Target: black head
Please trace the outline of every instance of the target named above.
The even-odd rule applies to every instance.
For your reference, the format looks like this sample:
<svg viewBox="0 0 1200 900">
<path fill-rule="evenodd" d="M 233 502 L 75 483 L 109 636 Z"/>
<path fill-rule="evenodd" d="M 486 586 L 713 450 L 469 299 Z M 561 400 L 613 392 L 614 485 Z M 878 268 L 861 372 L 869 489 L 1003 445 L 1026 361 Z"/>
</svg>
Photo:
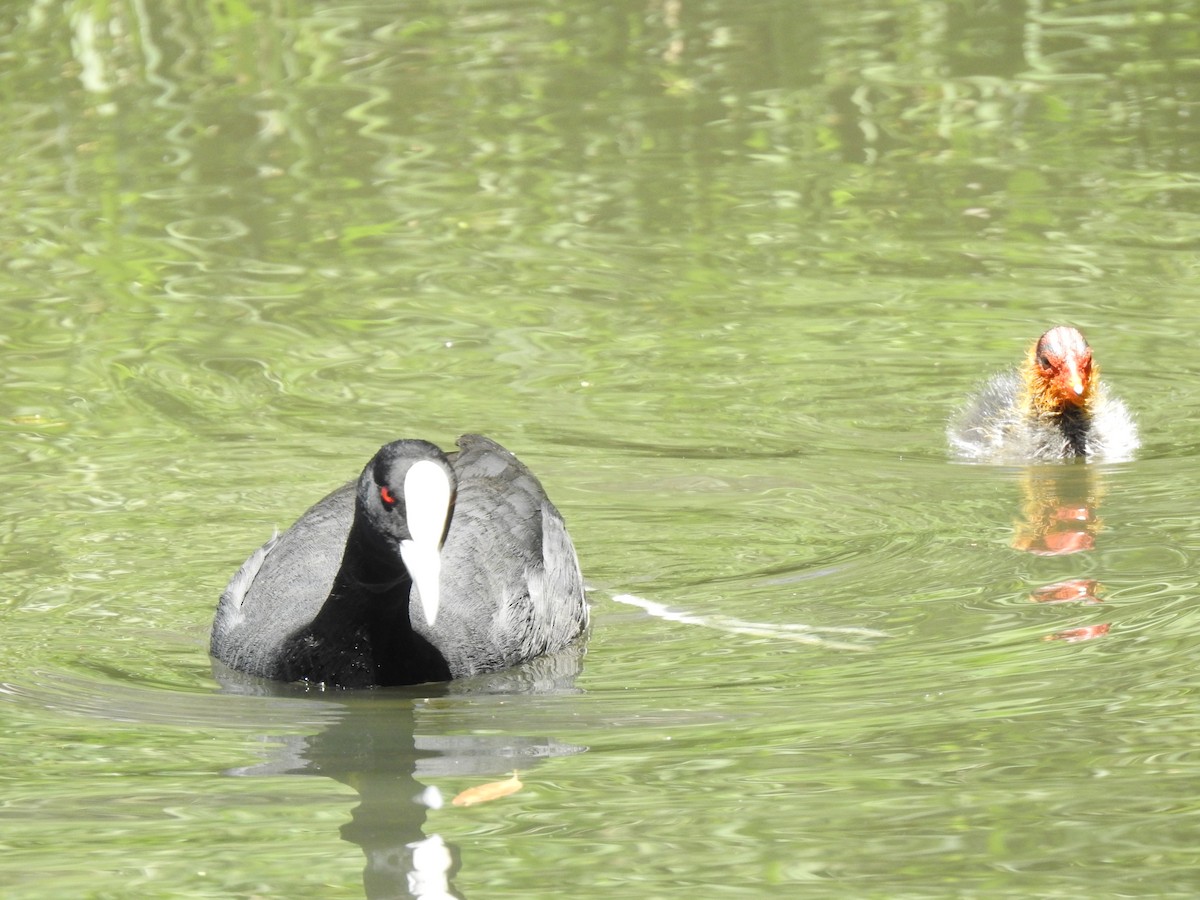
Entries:
<svg viewBox="0 0 1200 900">
<path fill-rule="evenodd" d="M 433 444 L 418 440 L 401 440 L 383 446 L 366 466 L 357 484 L 356 519 L 378 546 L 378 552 L 398 555 L 419 593 L 427 622 L 432 625 L 435 619 L 440 596 L 440 551 L 449 523 L 456 485 L 454 472 L 443 452 Z"/>
</svg>

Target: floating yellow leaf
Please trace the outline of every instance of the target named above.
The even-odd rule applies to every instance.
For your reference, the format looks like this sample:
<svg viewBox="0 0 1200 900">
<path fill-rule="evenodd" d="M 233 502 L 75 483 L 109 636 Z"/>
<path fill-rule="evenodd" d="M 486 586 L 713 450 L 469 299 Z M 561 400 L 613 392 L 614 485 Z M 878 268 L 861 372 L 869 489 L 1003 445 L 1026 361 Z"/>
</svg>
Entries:
<svg viewBox="0 0 1200 900">
<path fill-rule="evenodd" d="M 503 781 L 492 782 L 466 789 L 454 797 L 451 803 L 455 806 L 469 806 L 479 803 L 491 801 L 518 792 L 523 786 L 515 770 L 511 777 Z"/>
<path fill-rule="evenodd" d="M 65 421 L 48 419 L 40 414 L 27 414 L 25 415 L 16 415 L 9 418 L 10 423 L 15 425 L 26 426 L 61 427 L 67 423 Z"/>
</svg>

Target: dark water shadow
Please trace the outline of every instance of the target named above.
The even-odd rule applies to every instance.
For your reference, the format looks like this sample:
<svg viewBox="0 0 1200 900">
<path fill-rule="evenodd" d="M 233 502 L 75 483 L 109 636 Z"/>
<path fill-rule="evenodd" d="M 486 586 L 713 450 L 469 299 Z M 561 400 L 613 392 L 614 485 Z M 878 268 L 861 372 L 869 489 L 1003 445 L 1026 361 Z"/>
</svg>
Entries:
<svg viewBox="0 0 1200 900">
<path fill-rule="evenodd" d="M 247 677 L 214 661 L 214 675 L 225 692 L 243 695 L 296 697 L 308 694 L 324 707 L 325 726 L 313 735 L 264 736 L 267 760 L 224 773 L 236 777 L 307 775 L 330 778 L 354 788 L 360 798 L 340 836 L 361 848 L 365 857 L 363 880 L 365 898 L 464 898 L 453 882 L 461 869 L 469 865 L 458 849 L 427 829 L 427 811 L 445 803 L 434 782 L 441 778 L 468 776 L 497 779 L 534 768 L 541 760 L 584 752 L 587 748 L 540 735 L 496 734 L 495 704 L 456 704 L 455 698 L 576 693 L 574 682 L 581 668 L 583 649 L 577 647 L 504 672 L 445 684 L 357 691 L 320 691 Z M 438 719 L 431 708 L 445 704 L 454 706 L 454 731 L 472 731 L 472 724 L 489 734 L 436 734 Z"/>
</svg>

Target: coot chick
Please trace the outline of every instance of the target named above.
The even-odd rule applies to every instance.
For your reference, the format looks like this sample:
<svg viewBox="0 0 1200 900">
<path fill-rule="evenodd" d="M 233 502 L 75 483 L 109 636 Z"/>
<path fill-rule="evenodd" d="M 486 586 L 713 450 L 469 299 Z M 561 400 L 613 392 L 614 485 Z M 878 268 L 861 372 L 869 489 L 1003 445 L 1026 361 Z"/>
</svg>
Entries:
<svg viewBox="0 0 1200 900">
<path fill-rule="evenodd" d="M 234 669 L 264 678 L 351 687 L 443 681 L 500 669 L 564 648 L 587 628 L 588 613 L 577 555 L 562 519 L 534 475 L 505 448 L 485 437 L 463 434 L 450 454 L 422 440 L 400 440 L 381 447 L 357 480 L 338 489 L 307 510 L 293 526 L 255 551 L 231 580 L 220 599 L 211 633 L 211 654 Z"/>
<path fill-rule="evenodd" d="M 1071 326 L 1058 326 L 1046 332 L 1034 344 L 1021 368 L 993 376 L 951 424 L 947 433 L 954 453 L 968 460 L 1010 464 L 1078 458 L 1112 461 L 1129 459 L 1139 444 L 1137 429 L 1123 401 L 1109 395 L 1090 348 L 1080 332 Z"/>
</svg>

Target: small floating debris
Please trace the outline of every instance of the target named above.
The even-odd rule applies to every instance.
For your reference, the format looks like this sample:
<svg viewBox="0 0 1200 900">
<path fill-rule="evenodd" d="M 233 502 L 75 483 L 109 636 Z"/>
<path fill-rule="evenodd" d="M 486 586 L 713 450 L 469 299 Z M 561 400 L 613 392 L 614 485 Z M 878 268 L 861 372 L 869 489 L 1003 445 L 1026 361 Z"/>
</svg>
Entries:
<svg viewBox="0 0 1200 900">
<path fill-rule="evenodd" d="M 515 770 L 511 777 L 502 781 L 492 782 L 466 789 L 454 797 L 451 803 L 455 806 L 469 806 L 498 799 L 515 793 L 521 790 L 523 786 Z"/>
</svg>

